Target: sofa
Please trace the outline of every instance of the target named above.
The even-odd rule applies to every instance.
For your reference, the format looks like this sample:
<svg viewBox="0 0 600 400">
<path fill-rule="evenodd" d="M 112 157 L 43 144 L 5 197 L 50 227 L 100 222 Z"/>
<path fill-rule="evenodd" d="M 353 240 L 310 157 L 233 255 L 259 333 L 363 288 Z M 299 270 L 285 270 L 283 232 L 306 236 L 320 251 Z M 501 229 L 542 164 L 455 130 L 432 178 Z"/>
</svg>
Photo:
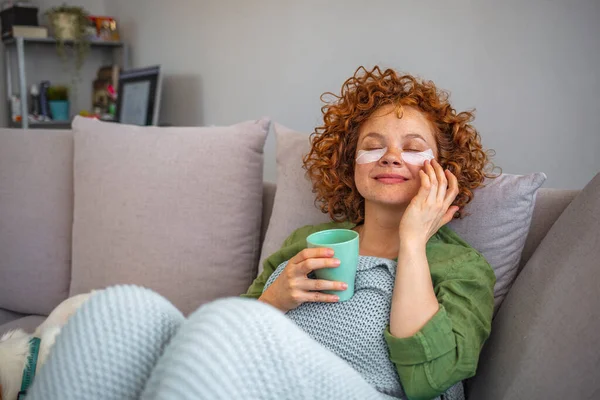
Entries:
<svg viewBox="0 0 600 400">
<path fill-rule="evenodd" d="M 71 295 L 114 284 L 131 283 L 153 288 L 187 314 L 211 299 L 242 294 L 260 270 L 260 261 L 286 239 L 277 223 L 314 222 L 319 210 L 305 211 L 314 204 L 294 205 L 298 195 L 283 192 L 301 186 L 306 199 L 312 199 L 308 183 L 295 183 L 285 165 L 299 146 L 293 140 L 306 141 L 306 135 L 297 134 L 292 141 L 281 137 L 291 134 L 277 124 L 278 183 L 262 182 L 263 145 L 271 126 L 268 118 L 225 127 L 182 128 L 130 127 L 76 118 L 72 130 L 0 130 L 0 334 L 19 327 L 31 332 L 58 303 Z M 591 399 L 600 396 L 600 263 L 600 173 L 582 191 L 535 187 L 523 202 L 529 204 L 528 216 L 507 215 L 526 228 L 514 252 L 515 262 L 514 275 L 497 305 L 491 336 L 482 351 L 477 374 L 465 383 L 469 399 Z M 301 176 L 298 159 L 292 164 Z"/>
</svg>

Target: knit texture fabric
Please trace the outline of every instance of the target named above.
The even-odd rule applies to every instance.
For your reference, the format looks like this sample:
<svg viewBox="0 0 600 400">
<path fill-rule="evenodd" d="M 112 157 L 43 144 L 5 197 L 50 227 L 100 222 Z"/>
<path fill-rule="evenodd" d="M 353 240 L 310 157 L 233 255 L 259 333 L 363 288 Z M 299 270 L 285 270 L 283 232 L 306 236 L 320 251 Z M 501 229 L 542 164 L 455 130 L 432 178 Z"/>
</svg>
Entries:
<svg viewBox="0 0 600 400">
<path fill-rule="evenodd" d="M 186 320 L 169 302 L 155 292 L 134 286 L 117 286 L 99 292 L 83 305 L 63 329 L 46 363 L 41 367 L 27 396 L 28 400 L 79 399 L 93 400 L 132 399 L 182 400 L 203 399 L 217 400 L 244 399 L 274 400 L 287 399 L 390 399 L 395 398 L 379 391 L 346 361 L 315 340 L 282 312 L 271 306 L 255 300 L 236 298 L 222 299 L 203 305 Z"/>
<path fill-rule="evenodd" d="M 390 399 L 378 392 L 344 361 L 316 342 L 277 309 L 256 300 L 236 298 L 222 299 L 203 305 L 186 320 L 171 304 L 154 292 L 134 286 L 121 286 L 100 292 L 92 297 L 71 319 L 60 334 L 47 362 L 38 372 L 27 398 L 31 400 L 77 399 L 96 400 L 113 399 L 206 400 L 256 399 L 272 400 L 359 399 Z"/>
<path fill-rule="evenodd" d="M 350 300 L 337 303 L 307 302 L 292 310 L 288 311 L 286 315 L 311 337 L 349 364 L 354 369 L 360 373 L 364 380 L 381 393 L 402 399 L 406 398 L 394 365 L 389 358 L 389 351 L 383 334 L 389 321 L 397 262 L 387 259 L 360 255 L 355 282 L 355 293 Z M 462 381 L 445 392 L 442 398 L 450 400 L 464 400 Z M 283 262 L 272 274 L 265 285 L 265 291 L 287 266 L 287 262 Z"/>
<path fill-rule="evenodd" d="M 27 400 L 93 400 L 97 399 L 114 400 L 138 399 L 151 372 L 167 344 L 184 320 L 183 316 L 174 306 L 161 296 L 149 290 L 133 286 L 116 286 L 94 294 L 71 318 L 63 328 L 45 364 L 38 370 L 32 386 L 27 395 Z"/>
<path fill-rule="evenodd" d="M 204 305 L 191 315 L 171 342 L 152 373 L 142 397 L 144 399 L 190 399 L 222 400 L 243 399 L 264 400 L 375 399 L 392 399 L 378 392 L 344 361 L 315 341 L 279 310 L 256 300 L 236 298 L 227 298 Z"/>
</svg>

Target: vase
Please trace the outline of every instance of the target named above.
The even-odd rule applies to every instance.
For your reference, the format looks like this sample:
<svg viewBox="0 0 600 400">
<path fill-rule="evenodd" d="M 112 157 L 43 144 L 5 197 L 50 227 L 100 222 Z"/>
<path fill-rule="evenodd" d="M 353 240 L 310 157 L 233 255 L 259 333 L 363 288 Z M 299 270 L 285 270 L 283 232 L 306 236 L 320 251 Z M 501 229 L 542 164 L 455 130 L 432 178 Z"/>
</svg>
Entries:
<svg viewBox="0 0 600 400">
<path fill-rule="evenodd" d="M 49 105 L 51 114 L 54 121 L 70 121 L 69 114 L 69 100 L 53 100 L 49 101 Z"/>
<path fill-rule="evenodd" d="M 66 13 L 57 13 L 52 15 L 51 20 L 51 25 L 53 29 L 54 35 L 57 39 L 66 40 L 74 40 L 79 36 L 77 35 L 78 29 L 78 16 L 74 14 Z"/>
</svg>

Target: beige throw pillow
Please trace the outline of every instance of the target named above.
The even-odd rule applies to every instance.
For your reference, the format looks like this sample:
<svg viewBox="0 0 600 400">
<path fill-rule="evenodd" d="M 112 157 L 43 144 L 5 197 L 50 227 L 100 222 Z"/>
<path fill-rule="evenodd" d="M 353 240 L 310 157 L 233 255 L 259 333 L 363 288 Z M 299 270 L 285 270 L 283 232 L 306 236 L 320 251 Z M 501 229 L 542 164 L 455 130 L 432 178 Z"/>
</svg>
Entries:
<svg viewBox="0 0 600 400">
<path fill-rule="evenodd" d="M 74 190 L 73 259 L 71 295 L 116 284 L 138 284 L 157 291 L 172 302 L 184 313 L 190 313 L 203 303 L 223 296 L 235 296 L 246 291 L 255 276 L 260 244 L 262 201 L 263 148 L 270 122 L 265 119 L 224 127 L 138 127 L 78 118 L 73 122 L 75 147 L 74 166 Z"/>
</svg>

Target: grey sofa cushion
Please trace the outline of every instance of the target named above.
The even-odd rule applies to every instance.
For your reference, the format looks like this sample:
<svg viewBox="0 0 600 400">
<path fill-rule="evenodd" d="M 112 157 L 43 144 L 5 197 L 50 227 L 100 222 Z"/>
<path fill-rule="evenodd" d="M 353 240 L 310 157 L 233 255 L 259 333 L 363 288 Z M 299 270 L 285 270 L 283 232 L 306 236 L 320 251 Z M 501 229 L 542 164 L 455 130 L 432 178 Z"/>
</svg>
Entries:
<svg viewBox="0 0 600 400">
<path fill-rule="evenodd" d="M 453 221 L 448 225 L 471 245 L 482 253 L 494 269 L 498 280 L 495 289 L 495 302 L 497 310 L 517 274 L 520 257 L 524 246 L 530 224 L 537 191 L 547 178 L 542 172 L 526 175 L 515 175 L 505 174 L 497 179 L 486 182 L 486 187 L 476 189 L 473 201 L 465 207 L 465 211 L 472 214 L 460 220 Z M 264 241 L 261 256 L 262 261 L 279 248 L 286 237 L 294 230 L 303 225 L 329 221 L 329 217 L 314 206 L 314 194 L 302 168 L 302 158 L 309 150 L 309 139 L 307 134 L 295 132 L 275 122 L 274 126 L 277 140 L 277 187 L 271 220 Z M 258 271 L 262 271 L 261 264 Z"/>
<path fill-rule="evenodd" d="M 3 309 L 0 309 L 0 326 L 11 321 L 21 318 L 25 316 L 24 314 L 18 313 Z"/>
<path fill-rule="evenodd" d="M 116 284 L 133 283 L 153 289 L 170 300 L 184 313 L 190 313 L 203 303 L 219 297 L 240 295 L 248 289 L 256 272 L 260 242 L 263 187 L 263 148 L 269 126 L 269 120 L 251 121 L 227 127 L 193 128 L 173 128 L 139 127 L 111 124 L 77 118 L 73 123 L 75 137 L 73 257 L 71 295 Z"/>
<path fill-rule="evenodd" d="M 17 329 L 21 329 L 29 333 L 33 333 L 38 326 L 46 319 L 46 316 L 34 315 L 29 315 L 0 325 L 0 336 L 9 331 Z"/>
<path fill-rule="evenodd" d="M 597 376 L 600 365 L 600 348 L 598 341 L 600 334 L 600 176 L 599 173 L 570 204 L 552 227 L 520 274 L 494 321 L 491 336 L 483 349 L 477 374 L 469 383 L 470 398 L 491 400 L 502 399 L 596 399 L 600 393 L 600 381 Z"/>
<path fill-rule="evenodd" d="M 71 248 L 71 232 L 73 205 L 72 182 L 73 140 L 71 131 L 41 130 L 19 130 L 1 129 L 0 134 L 0 308 L 27 314 L 49 314 L 51 310 L 67 297 L 69 287 Z"/>
</svg>

